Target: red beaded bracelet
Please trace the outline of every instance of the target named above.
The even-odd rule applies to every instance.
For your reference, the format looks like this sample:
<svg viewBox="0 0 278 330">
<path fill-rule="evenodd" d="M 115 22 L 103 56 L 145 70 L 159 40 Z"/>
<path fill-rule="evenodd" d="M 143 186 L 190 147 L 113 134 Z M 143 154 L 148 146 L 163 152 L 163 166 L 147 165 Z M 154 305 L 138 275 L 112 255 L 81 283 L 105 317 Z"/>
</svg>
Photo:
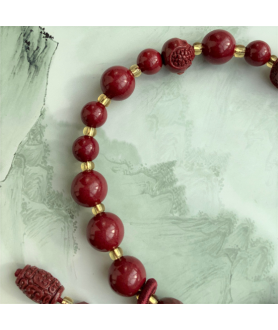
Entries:
<svg viewBox="0 0 278 330">
<path fill-rule="evenodd" d="M 201 43 L 196 43 L 192 46 L 185 41 L 177 38 L 170 39 L 163 45 L 161 54 L 153 49 L 144 49 L 137 58 L 137 64 L 133 65 L 128 69 L 121 66 L 115 66 L 108 69 L 102 75 L 100 84 L 103 93 L 98 98 L 98 102 L 93 101 L 84 106 L 81 113 L 81 119 L 86 126 L 83 131 L 84 136 L 77 138 L 72 147 L 73 154 L 78 161 L 82 162 L 81 166 L 82 172 L 77 175 L 72 182 L 71 191 L 72 196 L 76 203 L 85 207 L 92 207 L 93 217 L 89 222 L 87 228 L 87 238 L 92 247 L 103 252 L 108 252 L 113 262 L 109 270 L 109 282 L 112 289 L 120 295 L 130 297 L 136 295 L 139 304 L 182 304 L 179 300 L 172 298 L 164 298 L 160 299 L 155 296 L 157 284 L 153 278 L 146 281 L 146 271 L 143 265 L 137 258 L 130 256 L 123 256 L 123 252 L 120 246 L 124 236 L 124 227 L 120 218 L 113 213 L 105 212 L 105 208 L 102 203 L 107 194 L 108 188 L 105 178 L 98 172 L 94 170 L 93 160 L 99 155 L 99 145 L 95 139 L 96 129 L 104 124 L 107 118 L 107 112 L 106 108 L 112 100 L 124 100 L 132 94 L 135 88 L 135 77 L 139 77 L 141 73 L 152 75 L 160 71 L 163 64 L 173 73 L 182 74 L 190 67 L 196 55 L 203 54 L 207 61 L 213 64 L 223 64 L 231 60 L 233 56 L 240 58 L 244 57 L 247 63 L 254 66 L 261 66 L 265 64 L 271 68 L 270 79 L 273 85 L 278 89 L 278 61 L 276 56 L 271 54 L 270 47 L 265 42 L 257 40 L 250 43 L 246 47 L 236 44 L 234 37 L 228 32 L 223 30 L 216 30 L 207 34 Z M 34 300 L 41 303 L 50 303 L 45 301 L 68 303 L 69 298 L 62 300 L 60 296 L 63 290 L 59 289 L 60 282 L 54 278 L 56 291 L 52 293 L 54 298 L 40 299 Z M 17 271 L 16 276 L 22 272 Z M 16 283 L 20 283 L 18 278 Z"/>
</svg>

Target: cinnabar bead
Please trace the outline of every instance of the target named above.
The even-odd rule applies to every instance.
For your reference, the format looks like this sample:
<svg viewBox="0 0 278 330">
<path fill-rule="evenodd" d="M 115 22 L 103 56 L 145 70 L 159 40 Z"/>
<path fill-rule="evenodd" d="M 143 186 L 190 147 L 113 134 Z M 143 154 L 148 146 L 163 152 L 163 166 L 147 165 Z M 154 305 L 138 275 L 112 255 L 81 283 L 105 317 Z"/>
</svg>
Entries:
<svg viewBox="0 0 278 330">
<path fill-rule="evenodd" d="M 160 299 L 158 300 L 158 304 L 183 304 L 182 302 L 174 298 L 165 297 L 165 298 Z"/>
<path fill-rule="evenodd" d="M 82 108 L 81 115 L 81 117 L 82 121 L 86 126 L 96 128 L 101 126 L 106 122 L 107 118 L 107 112 L 106 107 L 99 102 L 93 101 L 88 103 Z"/>
<path fill-rule="evenodd" d="M 115 260 L 110 267 L 109 272 L 109 282 L 111 287 L 114 291 L 120 295 L 130 297 L 135 295 L 143 285 L 146 280 L 146 273 L 145 269 L 143 265 L 137 258 L 130 256 L 124 256 L 119 259 Z"/>
<path fill-rule="evenodd" d="M 99 251 L 106 252 L 110 251 L 118 247 L 122 241 L 124 236 L 124 227 L 122 222 L 119 217 L 112 213 L 107 212 L 103 212 L 98 214 L 89 221 L 87 228 L 87 238 L 92 247 Z"/>
<path fill-rule="evenodd" d="M 273 85 L 277 88 L 278 88 L 278 60 L 276 60 L 273 65 L 270 72 L 270 79 Z"/>
<path fill-rule="evenodd" d="M 129 97 L 133 93 L 135 86 L 135 79 L 133 75 L 130 70 L 122 66 L 113 66 L 106 70 L 103 74 L 101 78 L 101 88 L 103 93 L 109 98 L 115 100 L 123 100 Z"/>
<path fill-rule="evenodd" d="M 143 73 L 148 75 L 152 75 L 157 73 L 158 72 L 159 72 L 162 67 L 162 60 L 161 56 L 159 52 L 153 49 L 144 49 L 138 56 L 137 60 L 137 64 L 142 72 Z"/>
<path fill-rule="evenodd" d="M 97 141 L 92 137 L 88 136 L 81 136 L 75 140 L 72 147 L 72 151 L 74 156 L 78 161 L 85 162 L 94 160 L 97 156 L 99 152 L 99 145 Z"/>
<path fill-rule="evenodd" d="M 258 40 L 252 42 L 247 45 L 244 58 L 245 58 L 246 62 L 253 66 L 261 66 L 265 64 L 270 60 L 271 54 L 271 50 L 268 44 L 262 41 Z"/>
<path fill-rule="evenodd" d="M 71 194 L 76 203 L 85 207 L 92 207 L 102 202 L 105 198 L 108 190 L 107 183 L 105 179 L 99 172 L 95 171 L 85 171 L 78 174 L 74 179 L 72 183 L 71 190 Z"/>
<path fill-rule="evenodd" d="M 223 64 L 229 61 L 233 56 L 236 43 L 234 37 L 227 31 L 221 29 L 212 31 L 205 36 L 202 42 L 202 53 L 208 62 L 215 64 Z"/>
</svg>

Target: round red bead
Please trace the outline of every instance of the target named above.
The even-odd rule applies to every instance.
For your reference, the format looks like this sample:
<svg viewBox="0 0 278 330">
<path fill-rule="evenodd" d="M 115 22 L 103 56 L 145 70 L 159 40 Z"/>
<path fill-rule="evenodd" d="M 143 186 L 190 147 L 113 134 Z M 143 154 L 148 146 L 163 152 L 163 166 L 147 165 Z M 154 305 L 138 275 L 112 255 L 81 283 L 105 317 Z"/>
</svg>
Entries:
<svg viewBox="0 0 278 330">
<path fill-rule="evenodd" d="M 235 40 L 233 36 L 227 31 L 223 30 L 214 30 L 207 34 L 204 38 L 202 42 L 203 47 L 202 52 L 207 61 L 213 64 L 223 64 L 227 62 L 232 58 L 234 54 L 235 44 Z"/>
<path fill-rule="evenodd" d="M 106 212 L 102 212 L 93 217 L 88 224 L 87 229 L 87 238 L 89 242 L 95 249 L 103 252 L 107 252 L 112 250 L 118 247 L 122 241 L 124 236 L 124 227 L 122 222 L 119 217 L 112 213 Z"/>
<path fill-rule="evenodd" d="M 78 174 L 74 179 L 72 183 L 71 189 L 71 193 L 73 198 L 77 204 L 87 207 L 92 207 L 102 202 L 105 198 L 108 190 L 107 183 L 105 179 L 99 172 L 95 171 L 85 171 Z"/>
<path fill-rule="evenodd" d="M 129 297 L 135 295 L 139 290 L 145 282 L 146 278 L 146 273 L 145 269 L 143 265 L 137 258 L 129 256 L 124 256 L 119 259 L 115 260 L 110 267 L 109 272 L 109 282 L 112 289 L 117 293 L 121 295 Z"/>
<path fill-rule="evenodd" d="M 178 38 L 172 38 L 166 42 L 163 46 L 162 51 L 162 56 L 163 62 L 168 69 L 172 72 L 179 74 L 184 73 L 186 69 L 190 67 L 195 56 L 194 48 L 185 41 Z"/>
<path fill-rule="evenodd" d="M 133 75 L 130 70 L 122 66 L 113 66 L 106 70 L 103 74 L 101 78 L 101 87 L 102 91 L 108 98 L 116 100 L 123 100 L 129 97 L 133 93 L 135 86 L 135 79 Z"/>
<path fill-rule="evenodd" d="M 158 299 L 158 304 L 183 304 L 182 302 L 174 298 L 164 297 L 166 298 L 163 298 L 159 300 Z"/>
<path fill-rule="evenodd" d="M 155 74 L 161 70 L 162 66 L 162 59 L 160 53 L 153 49 L 144 49 L 138 56 L 137 60 L 137 64 L 142 72 L 143 73 L 149 75 Z"/>
<path fill-rule="evenodd" d="M 268 44 L 262 41 L 258 40 L 257 40 L 248 44 L 246 48 L 245 57 L 246 62 L 253 66 L 261 66 L 265 64 L 269 61 L 271 56 L 271 52 L 270 48 Z"/>
<path fill-rule="evenodd" d="M 77 160 L 82 161 L 80 162 L 85 162 L 94 160 L 97 156 L 99 152 L 99 145 L 97 141 L 92 137 L 88 136 L 82 136 L 78 138 L 77 138 L 73 144 L 72 149 L 73 154 Z"/>
<path fill-rule="evenodd" d="M 278 88 L 278 60 L 276 60 L 271 69 L 270 75 L 270 79 L 273 85 L 277 88 Z"/>
<path fill-rule="evenodd" d="M 105 122 L 107 118 L 107 111 L 105 107 L 99 102 L 92 101 L 92 102 L 87 103 L 83 108 L 81 112 L 81 117 L 82 121 L 86 126 L 95 128 L 98 127 L 102 126 Z"/>
</svg>

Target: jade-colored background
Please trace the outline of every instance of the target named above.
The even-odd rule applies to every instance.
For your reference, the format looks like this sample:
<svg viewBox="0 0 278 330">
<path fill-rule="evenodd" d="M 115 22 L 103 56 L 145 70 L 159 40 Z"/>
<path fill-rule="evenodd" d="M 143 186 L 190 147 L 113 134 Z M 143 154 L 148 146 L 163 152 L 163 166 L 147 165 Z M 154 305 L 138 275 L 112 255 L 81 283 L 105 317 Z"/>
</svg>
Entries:
<svg viewBox="0 0 278 330">
<path fill-rule="evenodd" d="M 125 236 L 121 245 L 125 254 L 137 256 L 145 265 L 148 277 L 154 277 L 158 282 L 157 296 L 171 296 L 188 303 L 277 303 L 278 265 L 277 171 L 278 159 L 278 93 L 269 80 L 269 67 L 250 67 L 243 59 L 234 58 L 225 65 L 213 66 L 198 55 L 190 68 L 181 76 L 170 73 L 164 68 L 155 76 L 143 75 L 136 79 L 136 89 L 130 98 L 123 102 L 112 102 L 108 109 L 108 120 L 96 136 L 100 146 L 100 154 L 95 162 L 96 168 L 108 181 L 109 191 L 104 203 L 107 210 L 116 213 L 125 223 Z M 107 273 L 111 261 L 108 255 L 94 251 L 85 239 L 86 225 L 92 216 L 91 210 L 77 206 L 71 199 L 70 190 L 71 181 L 80 170 L 80 165 L 71 154 L 71 144 L 81 134 L 84 126 L 80 119 L 80 110 L 85 103 L 96 99 L 101 92 L 99 85 L 100 76 L 105 69 L 113 65 L 129 66 L 135 63 L 138 53 L 145 48 L 161 49 L 164 42 L 173 37 L 183 38 L 192 44 L 217 27 L 46 27 L 44 32 L 40 27 L 1 27 L 1 288 L 1 303 L 31 303 L 14 284 L 14 270 L 26 264 L 35 265 L 49 271 L 65 285 L 65 295 L 92 303 L 136 303 L 136 298 L 126 298 L 116 295 L 108 286 Z M 278 27 L 223 27 L 233 34 L 238 44 L 246 44 L 257 39 L 265 40 L 272 47 L 272 53 L 278 55 Z"/>
</svg>

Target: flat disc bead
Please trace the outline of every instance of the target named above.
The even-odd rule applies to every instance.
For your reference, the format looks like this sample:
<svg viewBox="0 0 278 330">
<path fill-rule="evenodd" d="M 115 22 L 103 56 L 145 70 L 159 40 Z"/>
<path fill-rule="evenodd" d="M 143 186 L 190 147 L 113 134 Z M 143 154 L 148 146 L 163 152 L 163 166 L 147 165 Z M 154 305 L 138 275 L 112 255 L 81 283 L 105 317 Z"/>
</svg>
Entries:
<svg viewBox="0 0 278 330">
<path fill-rule="evenodd" d="M 183 304 L 182 302 L 174 298 L 164 297 L 166 298 L 163 298 L 159 300 L 158 299 L 158 304 Z"/>
<path fill-rule="evenodd" d="M 96 128 L 101 126 L 106 122 L 107 118 L 107 112 L 106 107 L 99 102 L 97 102 L 93 101 L 88 103 L 82 108 L 81 115 L 81 119 L 82 121 L 86 126 Z"/>
<path fill-rule="evenodd" d="M 119 259 L 115 260 L 110 267 L 109 272 L 109 282 L 111 287 L 114 291 L 120 295 L 130 297 L 135 295 L 143 285 L 146 280 L 146 273 L 145 269 L 143 265 L 137 258 L 130 256 L 124 256 Z"/>
<path fill-rule="evenodd" d="M 95 171 L 85 171 L 78 174 L 74 179 L 72 183 L 71 190 L 71 194 L 76 203 L 82 206 L 87 207 L 92 207 L 96 205 L 101 203 L 105 198 L 107 194 L 108 188 L 107 183 L 105 179 L 99 172 Z"/>
<path fill-rule="evenodd" d="M 148 75 L 152 75 L 157 73 L 158 72 L 159 72 L 162 67 L 162 60 L 161 56 L 159 52 L 153 49 L 144 49 L 138 56 L 137 60 L 137 64 L 142 72 L 143 73 Z"/>
<path fill-rule="evenodd" d="M 236 43 L 234 37 L 227 31 L 221 29 L 212 31 L 205 36 L 202 42 L 202 53 L 207 61 L 211 63 L 216 65 L 223 64 L 227 62 L 233 58 Z"/>
<path fill-rule="evenodd" d="M 94 160 L 97 156 L 99 152 L 99 145 L 97 141 L 92 137 L 88 136 L 81 136 L 75 140 L 72 147 L 72 151 L 74 156 L 77 160 L 81 162 L 85 162 Z"/>
<path fill-rule="evenodd" d="M 245 54 L 244 59 L 245 57 L 246 62 L 253 66 L 261 66 L 265 64 L 270 60 L 271 54 L 271 50 L 268 44 L 262 41 L 258 40 L 252 42 L 247 45 Z"/>
<path fill-rule="evenodd" d="M 101 78 L 101 88 L 103 93 L 109 98 L 115 100 L 123 100 L 129 97 L 133 92 L 135 88 L 135 79 L 133 75 L 130 70 L 122 66 L 113 66 L 106 70 L 103 74 Z"/>
<path fill-rule="evenodd" d="M 88 241 L 95 249 L 103 252 L 107 252 L 112 250 L 118 247 L 121 243 L 123 239 L 124 235 L 124 227 L 122 222 L 119 217 L 112 213 L 107 212 L 103 212 L 98 214 L 89 221 L 87 228 L 87 237 Z"/>
</svg>

